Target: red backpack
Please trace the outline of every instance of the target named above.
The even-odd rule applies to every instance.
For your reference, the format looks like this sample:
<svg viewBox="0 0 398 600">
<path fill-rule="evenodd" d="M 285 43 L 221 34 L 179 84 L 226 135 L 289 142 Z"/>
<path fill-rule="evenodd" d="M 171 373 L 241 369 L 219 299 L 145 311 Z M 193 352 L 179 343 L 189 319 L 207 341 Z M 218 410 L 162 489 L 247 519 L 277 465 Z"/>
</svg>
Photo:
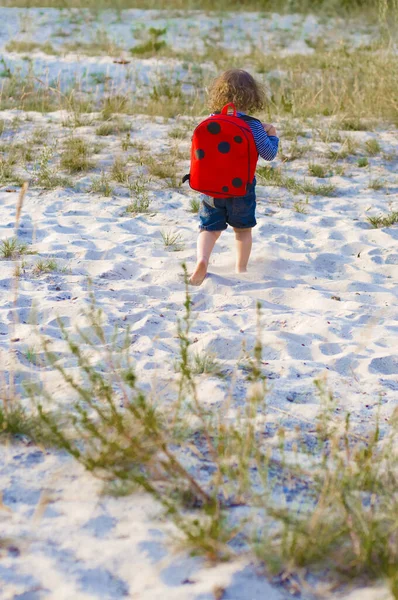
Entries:
<svg viewBox="0 0 398 600">
<path fill-rule="evenodd" d="M 254 178 L 258 157 L 258 153 L 250 126 L 244 119 L 238 116 L 234 104 L 230 103 L 223 108 L 220 114 L 211 116 L 199 124 L 194 131 L 192 139 L 190 174 L 183 177 L 183 182 L 188 180 L 191 188 L 214 198 L 221 198 L 245 196 Z M 233 114 L 228 114 L 231 108 Z"/>
</svg>

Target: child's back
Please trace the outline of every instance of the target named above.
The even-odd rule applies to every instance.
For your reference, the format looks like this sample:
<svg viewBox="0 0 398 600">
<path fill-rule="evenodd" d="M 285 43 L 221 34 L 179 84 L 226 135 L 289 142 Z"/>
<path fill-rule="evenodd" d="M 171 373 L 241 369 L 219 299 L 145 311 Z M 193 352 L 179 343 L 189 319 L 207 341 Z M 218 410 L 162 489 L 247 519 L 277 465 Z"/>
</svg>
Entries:
<svg viewBox="0 0 398 600">
<path fill-rule="evenodd" d="M 238 168 L 233 159 L 234 152 L 237 156 L 241 136 L 228 137 L 229 142 L 220 138 L 209 147 L 215 149 L 207 155 L 203 148 L 196 148 L 194 135 L 191 159 L 191 169 L 195 174 L 191 186 L 203 192 L 200 214 L 200 231 L 197 247 L 197 265 L 190 279 L 191 284 L 200 285 L 205 277 L 210 256 L 216 242 L 222 231 L 231 225 L 235 232 L 237 253 L 236 272 L 246 272 L 252 244 L 251 229 L 256 225 L 255 212 L 256 203 L 255 196 L 256 181 L 254 176 L 255 166 L 259 155 L 266 160 L 273 160 L 277 153 L 279 141 L 274 127 L 268 124 L 264 125 L 258 120 L 245 113 L 263 108 L 265 100 L 264 92 L 248 72 L 240 70 L 231 70 L 220 76 L 214 83 L 210 92 L 210 102 L 214 118 L 207 119 L 216 123 L 221 119 L 228 120 L 219 113 L 226 112 L 227 105 L 232 103 L 237 109 L 236 125 L 242 120 L 243 135 L 250 131 L 253 139 L 249 139 L 248 152 L 254 148 L 255 162 L 250 170 L 250 156 L 244 156 L 242 163 L 249 164 L 249 169 L 240 169 L 239 173 L 246 172 L 246 180 L 229 170 Z M 208 129 L 215 138 L 221 135 L 222 123 Z M 222 154 L 228 154 L 233 150 L 229 159 L 223 159 Z M 200 177 L 208 184 L 194 186 L 201 183 Z M 197 179 L 196 173 L 202 174 Z"/>
</svg>

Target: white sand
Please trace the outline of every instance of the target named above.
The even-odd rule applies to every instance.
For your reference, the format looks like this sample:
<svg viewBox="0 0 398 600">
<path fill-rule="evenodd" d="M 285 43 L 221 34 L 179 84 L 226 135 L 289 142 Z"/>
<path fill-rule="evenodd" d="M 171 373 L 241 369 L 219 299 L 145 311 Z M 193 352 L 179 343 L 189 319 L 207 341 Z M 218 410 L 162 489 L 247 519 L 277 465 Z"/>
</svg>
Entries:
<svg viewBox="0 0 398 600">
<path fill-rule="evenodd" d="M 398 226 L 376 230 L 367 223 L 366 216 L 398 209 L 397 162 L 371 157 L 372 178 L 382 177 L 387 185 L 380 191 L 369 190 L 369 169 L 360 169 L 348 158 L 345 175 L 317 182 L 337 184 L 337 195 L 331 198 L 309 196 L 305 215 L 294 211 L 294 203 L 307 200 L 284 189 L 258 186 L 257 224 L 249 273 L 234 275 L 234 239 L 230 230 L 223 234 L 215 250 L 208 278 L 200 288 L 192 290 L 195 319 L 193 330 L 197 349 L 216 353 L 226 370 L 234 368 L 243 341 L 254 343 L 256 302 L 262 302 L 264 367 L 270 381 L 269 407 L 274 423 L 281 421 L 280 410 L 289 412 L 283 424 L 292 428 L 303 419 L 313 419 L 318 407 L 313 378 L 325 375 L 341 409 L 351 409 L 355 423 L 365 430 L 380 400 L 383 420 L 390 413 L 398 397 L 397 304 Z M 189 211 L 189 199 L 196 196 L 185 188 L 171 191 L 160 182 L 150 184 L 151 213 L 132 217 L 124 212 L 130 200 L 122 191 L 109 198 L 86 192 L 92 174 L 80 178 L 74 190 L 44 191 L 31 187 L 24 204 L 19 236 L 43 257 L 53 257 L 64 270 L 34 277 L 32 267 L 39 257 L 26 257 L 27 266 L 21 278 L 15 346 L 19 381 L 39 375 L 50 386 L 55 396 L 67 401 L 58 376 L 32 365 L 26 357 L 27 348 L 39 349 L 31 314 L 42 332 L 54 340 L 54 350 L 65 350 L 55 320 L 60 316 L 71 328 L 88 304 L 87 277 L 91 277 L 97 303 L 106 311 L 108 328 L 132 326 L 132 354 L 143 389 L 155 389 L 159 402 L 173 394 L 174 362 L 177 353 L 176 320 L 183 312 L 184 287 L 180 275 L 183 260 L 193 269 L 198 218 Z M 35 447 L 25 440 L 0 445 L 0 488 L 4 505 L 0 507 L 0 535 L 11 540 L 0 553 L 0 600 L 127 598 L 146 600 L 212 600 L 215 587 L 226 588 L 225 600 L 277 600 L 285 597 L 286 591 L 273 588 L 242 561 L 208 569 L 202 560 L 172 554 L 166 544 L 166 527 L 157 520 L 157 506 L 143 494 L 118 499 L 100 496 L 100 485 L 64 455 Z M 0 370 L 8 371 L 13 263 L 2 261 L 0 265 Z M 133 124 L 132 139 L 145 140 L 154 152 L 169 147 L 167 133 L 177 123 L 137 116 L 125 118 Z M 44 116 L 33 113 L 17 127 L 15 141 L 25 140 L 36 126 L 48 128 L 52 138 L 66 136 L 61 113 Z M 12 237 L 17 193 L 0 189 L 0 240 Z M 376 136 L 385 153 L 397 153 L 397 134 L 381 126 L 377 131 L 348 133 L 361 143 Z M 204 378 L 200 386 L 204 402 L 217 404 L 225 394 L 226 384 L 215 378 Z M 120 149 L 120 137 L 96 138 L 105 144 L 95 171 L 108 167 Z M 287 172 L 303 177 L 312 155 L 318 162 L 327 145 L 315 141 L 312 154 L 286 165 Z M 180 232 L 184 248 L 172 253 L 163 247 L 161 230 Z M 354 592 L 348 599 L 383 600 L 385 589 Z M 243 377 L 237 382 L 236 406 L 244 401 Z M 94 141 L 94 127 L 79 128 L 76 133 Z M 7 123 L 20 114 L 9 110 L 0 115 Z M 188 157 L 189 142 L 180 142 Z"/>
</svg>

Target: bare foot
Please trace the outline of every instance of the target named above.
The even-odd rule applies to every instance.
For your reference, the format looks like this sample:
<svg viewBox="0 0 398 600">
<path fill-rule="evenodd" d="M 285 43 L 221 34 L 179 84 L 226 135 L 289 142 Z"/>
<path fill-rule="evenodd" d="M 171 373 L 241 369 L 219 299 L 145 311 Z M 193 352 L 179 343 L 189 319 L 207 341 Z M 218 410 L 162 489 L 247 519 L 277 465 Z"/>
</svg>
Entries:
<svg viewBox="0 0 398 600">
<path fill-rule="evenodd" d="M 200 286 L 205 278 L 207 273 L 207 262 L 203 260 L 199 262 L 198 262 L 195 269 L 189 280 L 189 284 L 196 286 Z"/>
<path fill-rule="evenodd" d="M 236 268 L 235 272 L 238 274 L 247 273 L 247 268 Z"/>
</svg>

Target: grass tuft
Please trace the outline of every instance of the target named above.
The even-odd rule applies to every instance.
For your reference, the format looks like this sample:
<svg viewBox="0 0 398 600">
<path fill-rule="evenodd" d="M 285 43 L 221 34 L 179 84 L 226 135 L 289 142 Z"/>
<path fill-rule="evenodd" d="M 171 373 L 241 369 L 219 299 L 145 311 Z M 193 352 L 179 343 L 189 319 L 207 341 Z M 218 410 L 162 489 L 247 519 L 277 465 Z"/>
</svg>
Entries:
<svg viewBox="0 0 398 600">
<path fill-rule="evenodd" d="M 330 175 L 330 170 L 326 168 L 326 166 L 315 163 L 310 163 L 308 167 L 308 171 L 309 175 L 314 176 L 312 177 L 324 178 Z"/>
<path fill-rule="evenodd" d="M 265 184 L 278 187 L 284 187 L 293 193 L 298 193 L 323 196 L 332 196 L 335 194 L 336 188 L 333 184 L 321 184 L 317 185 L 307 181 L 300 182 L 293 178 L 294 177 L 285 176 L 280 169 L 269 167 L 259 167 L 257 170 L 257 174 L 261 180 L 263 180 Z"/>
<path fill-rule="evenodd" d="M 367 157 L 362 157 L 358 159 L 357 164 L 359 168 L 363 168 L 369 166 L 369 161 Z"/>
<path fill-rule="evenodd" d="M 52 272 L 58 270 L 58 266 L 57 262 L 53 259 L 41 259 L 37 261 L 38 262 L 34 265 L 33 272 L 35 275 L 39 275 Z"/>
<path fill-rule="evenodd" d="M 71 173 L 77 173 L 89 170 L 95 166 L 93 161 L 91 160 L 92 150 L 85 139 L 77 137 L 72 137 L 64 142 L 64 149 L 60 156 L 60 162 L 61 168 Z"/>
<path fill-rule="evenodd" d="M 190 212 L 194 213 L 198 213 L 200 208 L 200 202 L 199 200 L 195 198 L 191 198 L 190 201 Z"/>
<path fill-rule="evenodd" d="M 165 248 L 169 250 L 177 252 L 183 250 L 182 238 L 181 234 L 170 231 L 161 230 L 161 235 Z"/>
<path fill-rule="evenodd" d="M 148 188 L 149 180 L 142 175 L 134 180 L 129 182 L 129 188 L 131 195 L 132 201 L 126 209 L 126 212 L 135 214 L 144 213 L 148 212 L 151 202 L 149 196 Z"/>
<path fill-rule="evenodd" d="M 93 178 L 89 192 L 98 193 L 106 197 L 110 197 L 113 195 L 114 189 L 111 183 L 110 178 L 106 175 L 105 171 L 101 171 L 101 176 L 94 179 Z"/>
<path fill-rule="evenodd" d="M 21 256 L 26 255 L 31 255 L 36 253 L 29 249 L 27 245 L 18 241 L 18 239 L 14 237 L 6 240 L 2 240 L 0 244 L 0 257 L 4 259 L 11 259 L 13 260 Z"/>
<path fill-rule="evenodd" d="M 381 153 L 381 148 L 380 144 L 377 139 L 372 138 L 372 139 L 366 141 L 365 145 L 366 151 L 367 151 L 369 155 L 373 156 Z"/>
<path fill-rule="evenodd" d="M 367 218 L 368 222 L 375 228 L 389 227 L 397 223 L 398 223 L 398 211 L 393 211 L 386 215 L 372 216 Z"/>
</svg>

